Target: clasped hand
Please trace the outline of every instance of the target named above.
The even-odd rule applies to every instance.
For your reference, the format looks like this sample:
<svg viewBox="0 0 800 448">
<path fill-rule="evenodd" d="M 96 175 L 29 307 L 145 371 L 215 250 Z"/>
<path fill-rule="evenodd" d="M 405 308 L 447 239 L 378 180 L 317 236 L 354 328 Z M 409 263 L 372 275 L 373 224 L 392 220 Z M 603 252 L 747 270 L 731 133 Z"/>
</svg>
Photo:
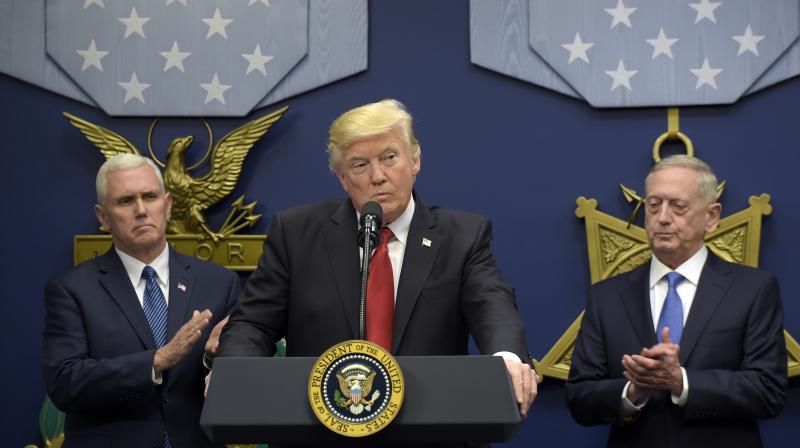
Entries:
<svg viewBox="0 0 800 448">
<path fill-rule="evenodd" d="M 657 344 L 650 348 L 644 348 L 639 355 L 624 355 L 622 359 L 623 375 L 631 384 L 628 389 L 628 398 L 635 403 L 640 403 L 651 391 L 662 390 L 668 390 L 674 395 L 679 396 L 683 389 L 683 379 L 679 356 L 680 345 L 671 342 L 669 335 L 669 328 L 665 328 L 662 332 L 662 343 Z"/>
</svg>

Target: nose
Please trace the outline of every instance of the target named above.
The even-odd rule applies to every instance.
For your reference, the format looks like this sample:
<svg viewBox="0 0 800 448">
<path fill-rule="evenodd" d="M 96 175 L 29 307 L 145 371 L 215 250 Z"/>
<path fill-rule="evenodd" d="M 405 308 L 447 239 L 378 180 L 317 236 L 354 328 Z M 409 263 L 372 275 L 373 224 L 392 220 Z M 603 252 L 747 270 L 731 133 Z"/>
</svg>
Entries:
<svg viewBox="0 0 800 448">
<path fill-rule="evenodd" d="M 144 216 L 147 214 L 144 200 L 140 197 L 136 199 L 135 204 L 135 211 L 137 216 Z"/>
<path fill-rule="evenodd" d="M 376 161 L 371 163 L 370 173 L 371 177 L 371 182 L 375 185 L 379 185 L 383 183 L 387 180 L 386 174 L 382 165 L 379 161 Z"/>
<path fill-rule="evenodd" d="M 669 207 L 666 200 L 660 206 L 658 211 L 656 217 L 659 223 L 664 224 L 669 224 L 671 221 L 671 217 L 669 211 Z"/>
</svg>

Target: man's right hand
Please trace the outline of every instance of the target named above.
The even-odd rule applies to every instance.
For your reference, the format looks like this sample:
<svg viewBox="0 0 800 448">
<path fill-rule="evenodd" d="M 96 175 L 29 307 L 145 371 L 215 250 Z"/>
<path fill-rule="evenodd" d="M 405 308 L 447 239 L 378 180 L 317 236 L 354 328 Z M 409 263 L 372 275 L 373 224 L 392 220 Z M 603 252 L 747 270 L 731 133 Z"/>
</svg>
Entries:
<svg viewBox="0 0 800 448">
<path fill-rule="evenodd" d="M 155 354 L 153 367 L 156 377 L 160 377 L 163 371 L 170 369 L 184 360 L 191 351 L 195 343 L 199 342 L 203 329 L 210 323 L 212 316 L 211 311 L 207 309 L 201 312 L 195 310 L 190 321 L 189 321 L 180 328 L 172 339 L 162 347 L 157 350 Z"/>
</svg>

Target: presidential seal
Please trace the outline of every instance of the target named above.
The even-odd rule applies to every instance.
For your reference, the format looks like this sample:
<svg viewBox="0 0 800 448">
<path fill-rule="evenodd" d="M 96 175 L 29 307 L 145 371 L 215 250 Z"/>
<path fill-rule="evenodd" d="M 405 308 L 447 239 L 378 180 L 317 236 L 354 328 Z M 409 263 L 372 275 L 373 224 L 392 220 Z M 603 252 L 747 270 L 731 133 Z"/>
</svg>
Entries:
<svg viewBox="0 0 800 448">
<path fill-rule="evenodd" d="M 351 437 L 361 437 L 373 434 L 385 428 L 397 415 L 402 404 L 404 393 L 404 382 L 402 373 L 396 360 L 380 346 L 364 340 L 350 340 L 335 345 L 322 354 L 315 363 L 309 378 L 308 396 L 313 412 L 325 427 L 341 435 Z"/>
</svg>

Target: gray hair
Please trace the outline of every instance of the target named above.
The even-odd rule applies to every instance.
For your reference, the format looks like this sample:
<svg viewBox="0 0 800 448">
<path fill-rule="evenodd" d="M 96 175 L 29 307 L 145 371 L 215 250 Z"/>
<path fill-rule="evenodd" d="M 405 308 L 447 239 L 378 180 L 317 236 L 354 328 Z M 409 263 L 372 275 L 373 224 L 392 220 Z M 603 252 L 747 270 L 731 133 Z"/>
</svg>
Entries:
<svg viewBox="0 0 800 448">
<path fill-rule="evenodd" d="M 132 169 L 143 165 L 147 165 L 152 168 L 158 180 L 162 192 L 165 192 L 165 188 L 163 178 L 160 170 L 153 160 L 143 156 L 134 154 L 118 154 L 104 162 L 97 173 L 96 180 L 96 186 L 97 204 L 103 204 L 107 190 L 107 177 L 109 173 L 115 171 Z"/>
<path fill-rule="evenodd" d="M 666 157 L 654 165 L 651 169 L 645 181 L 645 184 L 652 174 L 663 169 L 674 167 L 691 169 L 697 173 L 698 177 L 698 192 L 700 197 L 707 205 L 715 202 L 717 198 L 718 181 L 713 171 L 709 165 L 698 158 L 691 156 L 679 154 Z"/>
</svg>

